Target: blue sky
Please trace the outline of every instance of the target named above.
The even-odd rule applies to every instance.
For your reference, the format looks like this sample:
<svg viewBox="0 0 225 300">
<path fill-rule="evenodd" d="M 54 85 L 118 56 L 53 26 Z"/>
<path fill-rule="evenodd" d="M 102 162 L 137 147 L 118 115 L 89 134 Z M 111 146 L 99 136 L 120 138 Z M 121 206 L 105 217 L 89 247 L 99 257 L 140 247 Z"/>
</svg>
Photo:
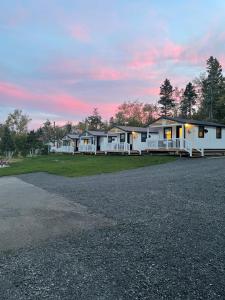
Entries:
<svg viewBox="0 0 225 300">
<path fill-rule="evenodd" d="M 98 107 L 104 118 L 108 118 L 115 113 L 117 106 L 124 101 L 139 99 L 144 102 L 155 103 L 158 99 L 159 88 L 163 80 L 168 77 L 174 86 L 184 87 L 187 82 L 192 80 L 205 70 L 205 61 L 211 55 L 216 56 L 224 67 L 225 61 L 225 2 L 220 0 L 210 1 L 179 1 L 121 0 L 109 1 L 99 0 L 93 1 L 89 0 L 67 0 L 61 1 L 49 0 L 27 1 L 11 0 L 1 3 L 0 18 L 0 121 L 4 121 L 8 113 L 16 108 L 22 109 L 32 117 L 32 127 L 37 127 L 47 118 L 54 120 L 59 123 L 69 120 L 75 122 L 83 118 L 92 111 L 93 107 Z"/>
</svg>

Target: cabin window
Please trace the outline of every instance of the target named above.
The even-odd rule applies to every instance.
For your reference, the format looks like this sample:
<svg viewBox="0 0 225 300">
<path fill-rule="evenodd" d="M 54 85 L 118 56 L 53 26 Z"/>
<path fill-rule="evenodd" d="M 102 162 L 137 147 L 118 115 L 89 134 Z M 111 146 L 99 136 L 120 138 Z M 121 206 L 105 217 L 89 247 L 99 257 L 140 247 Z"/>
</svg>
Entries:
<svg viewBox="0 0 225 300">
<path fill-rule="evenodd" d="M 164 139 L 171 140 L 172 138 L 172 127 L 165 127 L 164 130 Z"/>
<path fill-rule="evenodd" d="M 221 139 L 222 137 L 222 128 L 220 127 L 216 127 L 216 137 L 217 139 Z"/>
<path fill-rule="evenodd" d="M 89 140 L 88 139 L 84 139 L 83 142 L 85 144 L 89 144 Z"/>
<path fill-rule="evenodd" d="M 205 129 L 204 126 L 199 126 L 198 131 L 198 137 L 200 138 L 204 138 Z"/>
<path fill-rule="evenodd" d="M 123 134 L 120 134 L 120 141 L 121 143 L 125 142 L 125 133 L 121 133 Z"/>
<path fill-rule="evenodd" d="M 143 133 L 141 133 L 141 142 L 146 142 L 147 137 L 147 133 L 145 132 Z"/>
<path fill-rule="evenodd" d="M 108 136 L 108 143 L 112 143 L 112 136 Z"/>
</svg>

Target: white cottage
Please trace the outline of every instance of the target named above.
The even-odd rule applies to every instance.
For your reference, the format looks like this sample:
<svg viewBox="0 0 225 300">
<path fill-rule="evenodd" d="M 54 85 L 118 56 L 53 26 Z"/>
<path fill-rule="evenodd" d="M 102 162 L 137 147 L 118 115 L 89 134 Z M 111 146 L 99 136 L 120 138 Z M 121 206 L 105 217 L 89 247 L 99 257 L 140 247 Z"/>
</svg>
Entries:
<svg viewBox="0 0 225 300">
<path fill-rule="evenodd" d="M 146 149 L 146 143 L 147 137 L 153 139 L 158 137 L 158 133 L 157 130 L 153 129 L 149 131 L 147 128 L 140 127 L 126 126 L 121 126 L 117 125 L 119 126 L 114 126 L 112 129 L 108 131 L 107 136 L 104 140 L 104 143 L 102 147 L 102 150 L 107 153 L 111 153 L 115 152 L 122 153 L 137 153 L 141 154 L 142 151 Z"/>
<path fill-rule="evenodd" d="M 80 141 L 79 145 L 78 150 L 80 153 L 92 153 L 97 154 L 95 153 L 100 152 L 104 151 L 103 148 L 104 140 L 108 134 L 103 131 L 85 130 L 80 136 Z"/>
<path fill-rule="evenodd" d="M 51 146 L 51 152 L 60 153 L 72 153 L 78 152 L 79 142 L 80 138 L 79 134 L 66 134 L 60 141 L 56 142 L 54 146 Z"/>
<path fill-rule="evenodd" d="M 173 151 L 179 153 L 186 153 L 190 156 L 202 156 L 206 155 L 210 153 L 214 153 L 225 154 L 225 125 L 206 121 L 193 120 L 180 118 L 165 117 L 161 117 L 149 126 L 149 131 L 155 129 L 159 132 L 158 139 L 156 140 L 147 139 L 147 151 L 151 152 L 158 151 L 171 152 Z"/>
</svg>

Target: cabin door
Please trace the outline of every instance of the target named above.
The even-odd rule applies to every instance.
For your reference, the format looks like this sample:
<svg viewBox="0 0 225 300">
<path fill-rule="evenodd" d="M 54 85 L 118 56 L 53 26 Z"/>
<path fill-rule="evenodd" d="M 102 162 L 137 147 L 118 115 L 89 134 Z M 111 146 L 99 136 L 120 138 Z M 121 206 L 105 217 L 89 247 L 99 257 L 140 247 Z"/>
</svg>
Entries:
<svg viewBox="0 0 225 300">
<path fill-rule="evenodd" d="M 78 144 L 79 142 L 76 138 L 75 143 L 75 152 L 79 151 L 78 150 Z"/>
<path fill-rule="evenodd" d="M 130 144 L 130 150 L 133 150 L 133 138 L 132 133 L 127 133 L 127 143 Z"/>
<path fill-rule="evenodd" d="M 183 138 L 183 131 L 182 126 L 177 126 L 176 129 L 176 138 L 180 138 L 178 139 Z"/>
<path fill-rule="evenodd" d="M 100 138 L 101 137 L 97 136 L 97 151 L 100 151 Z"/>
</svg>

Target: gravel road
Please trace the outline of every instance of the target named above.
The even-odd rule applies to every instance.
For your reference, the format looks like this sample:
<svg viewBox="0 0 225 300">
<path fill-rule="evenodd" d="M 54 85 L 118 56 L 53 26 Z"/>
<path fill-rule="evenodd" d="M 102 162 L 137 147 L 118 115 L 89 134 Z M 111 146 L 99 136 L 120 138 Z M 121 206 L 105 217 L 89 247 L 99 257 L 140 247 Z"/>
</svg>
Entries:
<svg viewBox="0 0 225 300">
<path fill-rule="evenodd" d="M 75 221 L 58 235 L 51 234 L 52 226 L 44 238 L 23 246 L 2 248 L 0 255 L 0 299 L 20 300 L 29 299 L 76 299 L 81 300 L 154 299 L 225 299 L 225 158 L 216 159 L 180 159 L 172 163 L 111 174 L 79 178 L 68 178 L 40 173 L 17 176 L 14 180 L 22 181 L 25 185 L 46 193 L 50 198 L 59 197 L 58 210 L 63 210 L 64 201 L 71 210 L 82 207 L 81 212 L 85 211 L 89 226 L 83 226 L 77 230 Z M 62 214 L 61 225 L 68 221 L 68 214 Z M 0 199 L 0 222 L 2 217 Z M 51 208 L 53 211 L 54 203 L 51 199 Z"/>
</svg>

